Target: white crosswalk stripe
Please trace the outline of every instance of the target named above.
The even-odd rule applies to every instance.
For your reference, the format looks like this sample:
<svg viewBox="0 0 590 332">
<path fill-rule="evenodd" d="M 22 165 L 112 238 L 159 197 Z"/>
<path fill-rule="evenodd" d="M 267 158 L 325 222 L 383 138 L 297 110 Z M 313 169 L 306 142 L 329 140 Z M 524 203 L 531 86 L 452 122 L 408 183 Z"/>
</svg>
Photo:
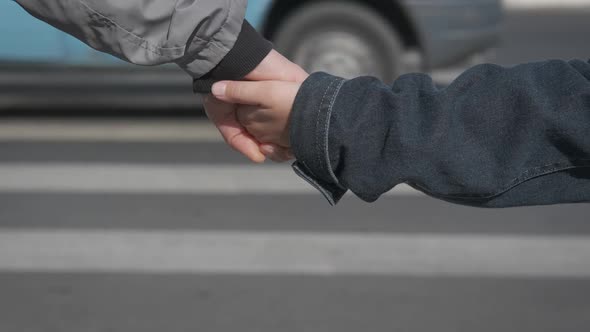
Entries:
<svg viewBox="0 0 590 332">
<path fill-rule="evenodd" d="M 9 142 L 38 141 L 49 142 L 53 141 L 66 142 L 191 142 L 222 142 L 223 140 L 216 128 L 209 122 L 202 120 L 142 120 L 138 119 L 126 121 L 122 120 L 33 120 L 15 120 L 3 120 L 0 124 L 0 142 Z"/>
<path fill-rule="evenodd" d="M 50 163 L 12 163 L 10 164 L 0 164 L 0 192 L 50 192 L 101 193 L 155 193 L 216 194 L 294 194 L 317 193 L 315 189 L 294 174 L 289 166 L 201 165 L 175 166 L 147 165 L 90 164 Z M 389 195 L 418 195 L 418 192 L 405 185 L 395 189 Z"/>
<path fill-rule="evenodd" d="M 449 276 L 521 277 L 532 278 L 590 278 L 590 238 L 568 236 L 554 237 L 496 236 L 345 234 L 227 232 L 117 231 L 44 231 L 1 230 L 0 235 L 0 271 L 37 272 L 55 272 L 164 273 L 299 275 L 389 275 L 430 277 Z"/>
</svg>

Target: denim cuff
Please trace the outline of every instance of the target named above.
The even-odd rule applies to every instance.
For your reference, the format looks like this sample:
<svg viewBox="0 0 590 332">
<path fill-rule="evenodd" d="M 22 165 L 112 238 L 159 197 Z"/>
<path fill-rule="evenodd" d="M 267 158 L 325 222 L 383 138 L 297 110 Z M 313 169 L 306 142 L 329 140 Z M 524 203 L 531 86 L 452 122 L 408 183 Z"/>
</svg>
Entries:
<svg viewBox="0 0 590 332">
<path fill-rule="evenodd" d="M 290 134 L 292 147 L 297 160 L 293 165 L 294 171 L 301 177 L 317 189 L 324 195 L 331 205 L 336 205 L 348 190 L 341 185 L 332 168 L 330 160 L 328 144 L 330 121 L 334 103 L 345 80 L 325 73 L 314 73 L 303 84 L 295 100 L 291 117 L 291 125 Z"/>
</svg>

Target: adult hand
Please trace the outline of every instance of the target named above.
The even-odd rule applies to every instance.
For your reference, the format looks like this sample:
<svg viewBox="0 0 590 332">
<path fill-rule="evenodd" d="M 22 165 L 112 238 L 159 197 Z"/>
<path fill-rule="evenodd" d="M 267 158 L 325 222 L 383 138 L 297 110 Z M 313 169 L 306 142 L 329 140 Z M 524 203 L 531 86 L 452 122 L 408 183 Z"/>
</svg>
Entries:
<svg viewBox="0 0 590 332">
<path fill-rule="evenodd" d="M 240 122 L 236 112 L 238 105 L 230 102 L 224 102 L 219 100 L 212 96 L 207 96 L 204 101 L 205 110 L 208 116 L 221 133 L 228 145 L 244 155 L 254 162 L 261 163 L 265 161 L 266 157 L 277 162 L 285 161 L 293 158 L 290 149 L 271 144 L 261 145 L 259 141 L 254 138 Z M 309 76 L 306 72 L 277 52 L 273 50 L 259 65 L 255 70 L 244 78 L 251 81 L 269 81 L 267 80 L 294 82 L 302 82 Z"/>
<path fill-rule="evenodd" d="M 238 120 L 255 140 L 263 144 L 270 144 L 283 149 L 290 149 L 291 145 L 289 132 L 290 126 L 290 116 L 296 96 L 302 84 L 295 82 L 273 81 L 250 82 L 224 81 L 215 84 L 213 92 L 217 100 L 237 105 L 234 109 Z"/>
</svg>

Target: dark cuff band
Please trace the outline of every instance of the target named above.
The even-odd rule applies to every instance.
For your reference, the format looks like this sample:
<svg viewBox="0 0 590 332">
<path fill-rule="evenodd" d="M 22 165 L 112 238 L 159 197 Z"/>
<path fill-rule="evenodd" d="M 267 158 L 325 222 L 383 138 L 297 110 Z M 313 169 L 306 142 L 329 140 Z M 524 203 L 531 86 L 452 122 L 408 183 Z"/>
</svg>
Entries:
<svg viewBox="0 0 590 332">
<path fill-rule="evenodd" d="M 193 81 L 193 91 L 196 93 L 210 93 L 212 85 L 216 82 L 223 80 L 241 80 L 256 68 L 273 49 L 273 44 L 264 39 L 245 19 L 241 31 L 234 46 L 220 63 L 211 71 L 202 77 Z"/>
</svg>

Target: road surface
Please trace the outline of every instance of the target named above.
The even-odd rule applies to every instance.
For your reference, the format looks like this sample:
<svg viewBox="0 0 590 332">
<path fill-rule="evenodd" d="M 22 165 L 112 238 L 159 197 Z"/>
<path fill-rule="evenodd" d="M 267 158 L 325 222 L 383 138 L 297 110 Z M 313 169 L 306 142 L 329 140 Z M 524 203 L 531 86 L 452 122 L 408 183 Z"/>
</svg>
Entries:
<svg viewBox="0 0 590 332">
<path fill-rule="evenodd" d="M 0 299 L 0 330 L 8 332 L 35 331 L 277 331 L 478 331 L 586 331 L 590 324 L 590 205 L 578 205 L 500 210 L 483 210 L 454 206 L 428 198 L 407 188 L 395 191 L 371 206 L 350 196 L 334 209 L 285 166 L 267 165 L 253 168 L 221 143 L 213 130 L 201 121 L 89 120 L 49 121 L 5 120 L 0 126 Z"/>
</svg>

